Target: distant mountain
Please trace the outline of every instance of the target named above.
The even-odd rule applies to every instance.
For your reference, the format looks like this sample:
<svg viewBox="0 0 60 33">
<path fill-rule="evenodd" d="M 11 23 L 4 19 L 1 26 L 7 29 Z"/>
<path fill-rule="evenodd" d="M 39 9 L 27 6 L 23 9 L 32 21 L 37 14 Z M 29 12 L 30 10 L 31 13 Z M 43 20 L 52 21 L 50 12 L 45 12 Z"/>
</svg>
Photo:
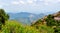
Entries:
<svg viewBox="0 0 60 33">
<path fill-rule="evenodd" d="M 30 24 L 34 21 L 36 21 L 36 20 L 45 16 L 46 15 L 42 13 L 40 14 L 36 14 L 25 12 L 22 12 L 18 13 L 8 13 L 10 16 L 10 20 L 16 20 L 24 24 Z"/>
</svg>

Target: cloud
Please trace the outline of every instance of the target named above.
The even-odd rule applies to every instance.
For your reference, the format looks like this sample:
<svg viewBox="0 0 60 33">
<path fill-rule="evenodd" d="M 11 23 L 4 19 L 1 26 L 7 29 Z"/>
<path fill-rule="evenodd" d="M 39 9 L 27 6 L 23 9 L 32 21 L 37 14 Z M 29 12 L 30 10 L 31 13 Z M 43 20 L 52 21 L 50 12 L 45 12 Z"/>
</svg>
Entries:
<svg viewBox="0 0 60 33">
<path fill-rule="evenodd" d="M 33 0 L 36 1 L 38 0 Z"/>
<path fill-rule="evenodd" d="M 20 0 L 21 1 L 16 1 L 10 2 L 14 5 L 18 5 L 25 4 L 25 2 Z"/>
<path fill-rule="evenodd" d="M 26 3 L 23 1 L 19 1 L 19 3 L 24 4 Z"/>
<path fill-rule="evenodd" d="M 52 3 L 56 3 L 60 2 L 60 0 L 44 0 L 44 2 Z"/>
<path fill-rule="evenodd" d="M 32 5 L 36 3 L 33 2 L 38 0 L 28 0 L 26 1 L 20 0 L 18 1 L 13 1 L 10 3 L 14 5 L 18 5 L 27 4 L 25 5 L 30 4 Z"/>
<path fill-rule="evenodd" d="M 14 2 L 10 2 L 15 5 L 19 4 L 19 2 L 17 1 L 12 1 Z"/>
<path fill-rule="evenodd" d="M 60 0 L 57 0 L 59 1 L 60 1 Z"/>
<path fill-rule="evenodd" d="M 46 2 L 45 5 L 49 5 L 50 4 Z"/>
<path fill-rule="evenodd" d="M 56 0 L 44 0 L 44 4 L 47 5 L 53 5 L 58 3 L 60 1 Z"/>
<path fill-rule="evenodd" d="M 44 11 L 44 10 L 47 10 L 50 11 L 49 9 L 51 9 L 51 10 L 56 10 L 56 9 L 59 9 L 60 10 L 60 0 L 2 0 L 0 1 L 0 8 L 5 8 L 7 11 L 10 11 L 11 10 L 11 11 L 16 11 L 17 12 L 17 11 L 27 11 L 28 12 L 29 11 L 29 12 L 35 12 L 35 11 Z M 8 1 L 8 2 L 7 2 Z M 2 2 L 2 3 L 1 2 Z M 2 4 L 2 5 L 1 5 Z M 16 6 L 15 6 L 16 5 Z"/>
<path fill-rule="evenodd" d="M 27 3 L 32 4 L 33 2 L 33 0 L 28 0 Z"/>
<path fill-rule="evenodd" d="M 40 0 L 38 1 L 42 1 L 44 0 Z"/>
<path fill-rule="evenodd" d="M 57 0 L 57 2 L 60 2 L 60 0 Z"/>
</svg>

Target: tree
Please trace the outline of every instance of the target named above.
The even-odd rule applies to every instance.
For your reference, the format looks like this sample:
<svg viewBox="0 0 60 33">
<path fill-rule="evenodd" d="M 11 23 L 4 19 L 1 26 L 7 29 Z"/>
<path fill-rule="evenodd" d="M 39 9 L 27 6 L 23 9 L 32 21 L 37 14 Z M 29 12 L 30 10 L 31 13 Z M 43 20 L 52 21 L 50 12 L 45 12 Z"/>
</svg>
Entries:
<svg viewBox="0 0 60 33">
<path fill-rule="evenodd" d="M 9 15 L 5 13 L 6 12 L 2 9 L 0 9 L 0 28 L 1 30 L 1 26 L 4 25 L 5 25 L 5 21 L 9 19 Z"/>
</svg>

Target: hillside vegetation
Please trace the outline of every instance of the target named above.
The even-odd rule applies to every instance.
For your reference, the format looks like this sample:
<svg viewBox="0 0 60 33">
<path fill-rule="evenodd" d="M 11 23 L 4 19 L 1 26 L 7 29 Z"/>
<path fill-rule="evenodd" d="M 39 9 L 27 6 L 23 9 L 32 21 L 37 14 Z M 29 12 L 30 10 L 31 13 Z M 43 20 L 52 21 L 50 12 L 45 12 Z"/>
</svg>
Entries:
<svg viewBox="0 0 60 33">
<path fill-rule="evenodd" d="M 0 33 L 40 33 L 36 28 L 29 26 L 23 25 L 19 23 L 18 22 L 13 20 L 14 21 L 9 21 L 9 15 L 5 13 L 6 12 L 2 9 L 0 9 Z"/>
<path fill-rule="evenodd" d="M 38 20 L 30 26 L 32 26 L 36 27 L 38 30 L 41 29 L 39 27 L 41 27 L 41 25 L 45 25 L 42 27 L 42 30 L 44 30 L 44 28 L 45 28 L 45 32 L 46 30 L 51 32 L 47 32 L 47 33 L 60 33 L 60 11 L 54 14 L 50 14 L 41 19 Z M 47 27 L 46 29 L 45 27 Z M 45 26 L 45 27 L 44 26 Z M 52 29 L 52 30 L 51 29 Z M 40 30 L 41 31 L 41 30 Z M 54 31 L 53 31 L 54 30 Z"/>
<path fill-rule="evenodd" d="M 60 12 L 59 12 L 55 14 L 51 14 L 47 16 L 46 16 L 43 18 L 38 20 L 34 23 L 31 24 L 31 26 L 27 25 L 24 25 L 14 20 L 9 20 L 9 15 L 5 13 L 3 9 L 0 9 L 0 33 L 60 33 L 60 22 L 59 18 L 60 16 Z"/>
<path fill-rule="evenodd" d="M 29 26 L 23 26 L 22 24 L 18 23 L 15 21 L 6 21 L 5 26 L 2 26 L 2 28 L 1 33 L 39 33 L 39 32 L 36 28 Z"/>
</svg>

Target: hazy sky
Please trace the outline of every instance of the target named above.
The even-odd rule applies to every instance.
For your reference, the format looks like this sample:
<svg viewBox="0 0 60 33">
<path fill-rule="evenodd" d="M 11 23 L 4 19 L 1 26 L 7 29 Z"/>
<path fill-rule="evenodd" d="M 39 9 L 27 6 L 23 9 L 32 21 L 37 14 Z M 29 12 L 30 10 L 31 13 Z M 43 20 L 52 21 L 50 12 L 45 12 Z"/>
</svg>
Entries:
<svg viewBox="0 0 60 33">
<path fill-rule="evenodd" d="M 55 12 L 60 10 L 60 0 L 0 0 L 0 8 L 6 9 L 4 10 L 7 12 L 28 12 L 35 13 L 39 13 L 44 12 L 42 13 L 47 12 L 52 12 L 50 11 Z"/>
</svg>

